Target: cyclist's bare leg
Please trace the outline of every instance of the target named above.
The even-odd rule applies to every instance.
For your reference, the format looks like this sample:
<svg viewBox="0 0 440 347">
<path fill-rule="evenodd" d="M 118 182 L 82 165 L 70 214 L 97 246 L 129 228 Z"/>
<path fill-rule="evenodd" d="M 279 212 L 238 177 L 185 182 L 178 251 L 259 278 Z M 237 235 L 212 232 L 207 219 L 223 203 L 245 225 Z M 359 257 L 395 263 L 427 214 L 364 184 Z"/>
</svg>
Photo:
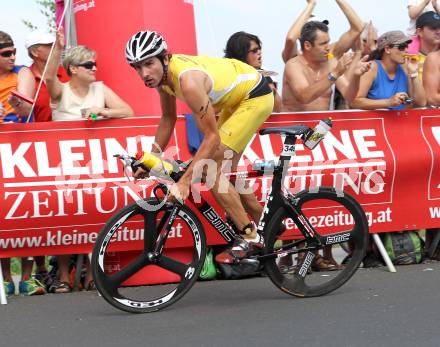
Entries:
<svg viewBox="0 0 440 347">
<path fill-rule="evenodd" d="M 241 202 L 240 196 L 234 186 L 231 184 L 222 171 L 222 165 L 224 158 L 224 154 L 226 150 L 231 150 L 226 146 L 221 143 L 213 157 L 217 165 L 216 179 L 212 189 L 212 193 L 215 199 L 230 217 L 238 229 L 241 230 L 250 223 L 250 221 Z M 250 235 L 242 235 L 246 238 L 252 239 L 256 237 L 256 230 L 253 229 Z M 237 160 L 236 157 L 242 153 L 235 153 L 234 151 L 232 161 Z"/>
<path fill-rule="evenodd" d="M 257 198 L 254 193 L 244 193 L 249 190 L 249 183 L 242 179 L 235 179 L 239 182 L 235 184 L 236 190 L 238 186 L 241 188 L 239 192 L 241 202 L 246 212 L 251 216 L 255 223 L 258 223 L 260 219 L 262 214 L 263 208 L 259 202 L 258 202 Z M 238 171 L 237 170 L 238 163 L 243 153 L 242 151 L 232 158 L 232 172 Z M 240 191 L 242 189 L 244 191 Z"/>
</svg>

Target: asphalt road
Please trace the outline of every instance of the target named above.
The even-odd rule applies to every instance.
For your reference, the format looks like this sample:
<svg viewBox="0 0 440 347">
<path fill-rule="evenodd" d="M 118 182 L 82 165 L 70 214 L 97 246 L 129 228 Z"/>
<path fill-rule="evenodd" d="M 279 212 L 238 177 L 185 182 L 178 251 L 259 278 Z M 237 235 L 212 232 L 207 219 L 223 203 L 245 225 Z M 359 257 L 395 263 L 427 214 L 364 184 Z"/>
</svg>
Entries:
<svg viewBox="0 0 440 347">
<path fill-rule="evenodd" d="M 369 346 L 440 346 L 440 261 L 426 264 L 397 267 L 398 273 L 388 273 L 386 268 L 370 269 L 360 269 L 348 283 L 333 293 L 320 298 L 300 299 L 288 296 L 273 286 L 268 278 L 255 278 L 245 280 L 198 282 L 183 299 L 167 309 L 153 314 L 135 315 L 117 311 L 94 292 L 84 292 L 68 294 L 53 294 L 37 297 L 14 297 L 9 300 L 9 304 L 0 306 L 0 346 L 235 346 Z"/>
</svg>

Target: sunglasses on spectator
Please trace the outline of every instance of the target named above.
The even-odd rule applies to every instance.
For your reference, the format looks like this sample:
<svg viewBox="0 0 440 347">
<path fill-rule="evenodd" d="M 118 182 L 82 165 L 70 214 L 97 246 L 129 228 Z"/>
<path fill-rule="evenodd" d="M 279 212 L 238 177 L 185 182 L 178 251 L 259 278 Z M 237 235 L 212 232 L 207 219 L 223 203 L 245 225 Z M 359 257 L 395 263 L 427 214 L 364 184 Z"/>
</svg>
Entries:
<svg viewBox="0 0 440 347">
<path fill-rule="evenodd" d="M 261 47 L 257 47 L 253 49 L 251 49 L 247 52 L 249 53 L 253 53 L 255 54 L 259 51 L 261 51 Z"/>
<path fill-rule="evenodd" d="M 367 43 L 369 41 L 366 39 L 362 39 L 363 43 Z M 373 40 L 374 44 L 377 44 L 377 40 Z"/>
<path fill-rule="evenodd" d="M 86 61 L 86 62 L 75 65 L 79 67 L 85 67 L 83 68 L 90 70 L 94 68 L 92 67 L 97 67 L 97 63 L 93 61 Z"/>
<path fill-rule="evenodd" d="M 11 50 L 5 51 L 4 51 L 0 53 L 1 56 L 7 58 L 11 57 L 13 54 L 15 57 L 16 53 L 16 49 Z"/>
<path fill-rule="evenodd" d="M 396 48 L 397 48 L 401 51 L 403 51 L 408 48 L 409 44 L 408 46 L 408 43 L 404 43 L 400 44 L 396 44 L 391 46 L 391 47 Z"/>
</svg>

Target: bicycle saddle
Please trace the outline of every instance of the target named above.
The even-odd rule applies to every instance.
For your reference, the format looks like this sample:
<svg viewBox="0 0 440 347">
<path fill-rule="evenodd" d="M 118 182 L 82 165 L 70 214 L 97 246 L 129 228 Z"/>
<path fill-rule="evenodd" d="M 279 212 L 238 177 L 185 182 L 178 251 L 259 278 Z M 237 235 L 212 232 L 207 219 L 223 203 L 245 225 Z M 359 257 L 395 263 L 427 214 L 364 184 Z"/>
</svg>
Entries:
<svg viewBox="0 0 440 347">
<path fill-rule="evenodd" d="M 310 128 L 304 125 L 300 124 L 301 125 L 290 126 L 280 127 L 276 127 L 266 128 L 260 129 L 259 133 L 260 135 L 264 135 L 268 134 L 275 133 L 290 135 L 302 135 L 306 133 L 310 130 Z"/>
</svg>

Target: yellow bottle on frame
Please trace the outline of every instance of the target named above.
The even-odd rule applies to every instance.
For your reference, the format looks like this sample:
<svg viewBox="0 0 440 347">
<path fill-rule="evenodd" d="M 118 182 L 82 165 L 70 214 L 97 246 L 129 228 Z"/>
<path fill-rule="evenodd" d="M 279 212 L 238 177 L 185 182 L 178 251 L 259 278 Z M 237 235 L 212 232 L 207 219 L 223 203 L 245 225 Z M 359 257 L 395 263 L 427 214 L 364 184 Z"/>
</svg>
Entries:
<svg viewBox="0 0 440 347">
<path fill-rule="evenodd" d="M 138 158 L 142 158 L 140 160 L 145 166 L 154 171 L 165 173 L 165 174 L 170 175 L 173 171 L 173 165 L 170 163 L 161 159 L 155 155 L 151 153 L 147 152 L 144 152 L 140 154 L 142 155 L 135 156 Z"/>
</svg>

